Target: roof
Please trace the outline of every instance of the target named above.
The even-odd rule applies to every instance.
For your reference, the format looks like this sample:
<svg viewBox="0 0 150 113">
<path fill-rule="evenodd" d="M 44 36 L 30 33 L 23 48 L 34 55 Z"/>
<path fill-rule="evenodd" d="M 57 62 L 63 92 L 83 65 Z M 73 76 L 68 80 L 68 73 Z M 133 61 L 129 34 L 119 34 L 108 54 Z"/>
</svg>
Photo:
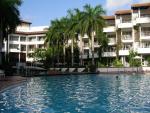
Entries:
<svg viewBox="0 0 150 113">
<path fill-rule="evenodd" d="M 115 19 L 115 16 L 104 16 L 102 17 L 106 20 L 110 20 Z"/>
<path fill-rule="evenodd" d="M 31 24 L 33 23 L 23 20 L 21 20 L 21 23 Z"/>
<path fill-rule="evenodd" d="M 117 15 L 130 14 L 131 14 L 131 11 L 133 10 L 118 10 L 118 12 L 117 10 L 115 14 Z"/>
<path fill-rule="evenodd" d="M 16 31 L 15 34 L 30 35 L 36 35 L 40 34 L 44 34 L 48 31 L 42 31 L 30 32 L 26 32 Z"/>
<path fill-rule="evenodd" d="M 144 3 L 136 4 L 132 4 L 131 8 L 132 7 L 133 8 L 146 7 L 150 7 L 150 2 L 148 3 Z"/>
</svg>

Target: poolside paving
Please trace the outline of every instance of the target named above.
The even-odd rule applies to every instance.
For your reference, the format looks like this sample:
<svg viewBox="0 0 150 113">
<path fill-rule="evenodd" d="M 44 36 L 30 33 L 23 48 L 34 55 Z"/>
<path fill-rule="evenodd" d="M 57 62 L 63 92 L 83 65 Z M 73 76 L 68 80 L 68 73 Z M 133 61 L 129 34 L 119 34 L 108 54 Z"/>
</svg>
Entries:
<svg viewBox="0 0 150 113">
<path fill-rule="evenodd" d="M 1 77 L 0 80 L 0 91 L 2 91 L 4 89 L 9 87 L 10 86 L 14 85 L 27 81 L 27 78 L 26 77 L 16 76 L 7 76 L 5 77 Z"/>
</svg>

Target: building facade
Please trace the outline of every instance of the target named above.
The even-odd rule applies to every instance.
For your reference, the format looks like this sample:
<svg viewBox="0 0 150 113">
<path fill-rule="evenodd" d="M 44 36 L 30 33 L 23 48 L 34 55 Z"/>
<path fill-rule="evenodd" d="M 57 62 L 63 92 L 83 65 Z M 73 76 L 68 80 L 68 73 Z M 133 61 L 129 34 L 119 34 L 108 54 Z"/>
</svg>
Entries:
<svg viewBox="0 0 150 113">
<path fill-rule="evenodd" d="M 138 58 L 141 62 L 142 66 L 146 66 L 148 64 L 147 59 L 149 56 L 150 58 L 150 3 L 145 3 L 141 4 L 134 4 L 132 5 L 130 10 L 122 10 L 116 11 L 114 16 L 104 16 L 104 18 L 106 21 L 106 26 L 103 30 L 104 34 L 105 32 L 107 37 L 108 37 L 109 41 L 107 50 L 102 54 L 102 57 L 104 57 L 108 59 L 109 66 L 112 62 L 116 57 L 117 53 L 117 48 L 119 48 L 118 54 L 124 66 L 129 66 L 128 62 L 127 61 L 127 56 L 129 55 L 129 51 L 132 50 L 136 51 L 138 54 Z M 86 60 L 88 56 L 91 57 L 90 41 L 86 35 L 85 35 L 79 43 L 80 47 L 80 51 L 84 51 L 83 52 L 82 58 Z M 96 59 L 98 56 L 97 50 L 99 46 L 96 39 L 94 41 L 94 48 L 95 53 L 94 55 Z"/>
<path fill-rule="evenodd" d="M 103 31 L 106 35 L 109 40 L 108 47 L 102 54 L 102 57 L 107 59 L 107 63 L 111 66 L 114 59 L 115 61 L 117 54 L 117 48 L 119 49 L 118 52 L 119 57 L 121 60 L 124 66 L 129 66 L 127 59 L 130 50 L 133 50 L 137 52 L 142 65 L 145 66 L 148 64 L 147 59 L 150 55 L 150 3 L 144 3 L 142 4 L 134 4 L 132 5 L 130 10 L 122 10 L 116 11 L 114 15 L 112 16 L 106 16 L 102 17 L 106 20 L 106 25 L 103 29 Z M 33 62 L 33 58 L 29 55 L 34 52 L 35 48 L 44 48 L 44 39 L 48 26 L 30 27 L 31 23 L 29 22 L 22 21 L 21 25 L 18 26 L 15 33 L 11 34 L 9 34 L 8 39 L 8 43 L 7 45 L 5 40 L 4 42 L 4 46 L 3 51 L 5 52 L 7 51 L 11 57 L 10 61 L 14 62 L 18 61 L 19 62 Z M 80 51 L 80 60 L 82 57 L 83 61 L 83 64 L 86 64 L 88 60 L 92 58 L 91 43 L 91 41 L 85 33 L 84 37 L 79 36 L 78 47 L 79 45 Z M 95 37 L 94 42 L 94 55 L 95 59 L 99 59 L 98 50 L 100 46 L 98 43 L 97 39 Z"/>
<path fill-rule="evenodd" d="M 2 50 L 5 53 L 8 53 L 10 57 L 9 58 L 9 62 L 15 63 L 16 62 L 32 62 L 34 60 L 31 56 L 31 55 L 37 47 L 38 48 L 44 48 L 44 39 L 46 32 L 48 28 L 48 26 L 45 26 L 31 27 L 31 23 L 30 22 L 22 21 L 20 25 L 16 28 L 16 32 L 8 35 L 8 44 L 7 41 L 4 41 L 4 46 Z M 4 56 L 6 55 L 4 53 Z"/>
</svg>

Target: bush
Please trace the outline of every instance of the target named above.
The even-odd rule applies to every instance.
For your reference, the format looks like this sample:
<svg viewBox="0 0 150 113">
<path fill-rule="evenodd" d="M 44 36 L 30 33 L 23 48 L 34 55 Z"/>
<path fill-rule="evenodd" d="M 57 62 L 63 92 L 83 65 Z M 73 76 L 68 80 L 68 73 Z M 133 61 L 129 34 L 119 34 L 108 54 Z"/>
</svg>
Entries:
<svg viewBox="0 0 150 113">
<path fill-rule="evenodd" d="M 89 71 L 92 72 L 96 72 L 96 65 L 92 65 L 91 61 L 90 63 L 89 61 L 88 68 L 89 66 Z"/>
<path fill-rule="evenodd" d="M 98 62 L 98 67 L 105 67 L 107 66 L 103 64 L 99 62 Z"/>
<path fill-rule="evenodd" d="M 116 59 L 115 61 L 114 59 L 113 66 L 118 67 L 123 67 L 123 65 L 120 60 Z"/>
</svg>

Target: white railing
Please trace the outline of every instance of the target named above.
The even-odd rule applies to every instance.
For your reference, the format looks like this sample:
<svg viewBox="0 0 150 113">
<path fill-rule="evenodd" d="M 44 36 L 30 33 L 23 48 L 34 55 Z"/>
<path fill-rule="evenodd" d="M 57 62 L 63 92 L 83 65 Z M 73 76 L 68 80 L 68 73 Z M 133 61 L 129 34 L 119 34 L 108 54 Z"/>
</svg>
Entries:
<svg viewBox="0 0 150 113">
<path fill-rule="evenodd" d="M 144 36 L 150 36 L 150 31 L 145 31 L 141 32 L 141 35 Z"/>
<path fill-rule="evenodd" d="M 85 44 L 82 46 L 87 47 L 89 46 L 89 43 L 83 43 Z"/>
<path fill-rule="evenodd" d="M 122 35 L 122 39 L 125 40 L 132 40 L 132 35 Z"/>
</svg>

